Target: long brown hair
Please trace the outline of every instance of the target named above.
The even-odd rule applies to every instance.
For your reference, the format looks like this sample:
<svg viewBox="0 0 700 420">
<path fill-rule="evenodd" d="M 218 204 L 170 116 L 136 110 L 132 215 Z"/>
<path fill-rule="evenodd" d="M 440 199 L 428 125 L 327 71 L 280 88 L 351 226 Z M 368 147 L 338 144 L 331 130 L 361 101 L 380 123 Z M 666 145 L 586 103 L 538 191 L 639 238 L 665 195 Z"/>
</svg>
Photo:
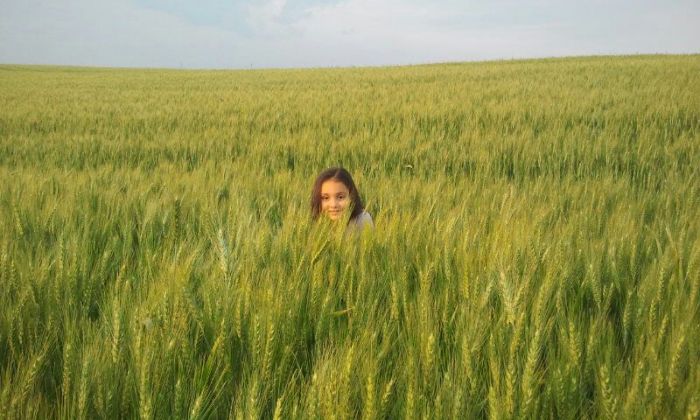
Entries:
<svg viewBox="0 0 700 420">
<path fill-rule="evenodd" d="M 342 183 L 348 188 L 351 202 L 351 209 L 350 220 L 354 219 L 364 211 L 364 207 L 357 188 L 349 172 L 345 169 L 341 167 L 334 167 L 323 170 L 318 176 L 314 182 L 311 197 L 311 215 L 314 220 L 318 219 L 321 213 L 321 187 L 324 182 L 328 180 L 334 180 Z"/>
</svg>

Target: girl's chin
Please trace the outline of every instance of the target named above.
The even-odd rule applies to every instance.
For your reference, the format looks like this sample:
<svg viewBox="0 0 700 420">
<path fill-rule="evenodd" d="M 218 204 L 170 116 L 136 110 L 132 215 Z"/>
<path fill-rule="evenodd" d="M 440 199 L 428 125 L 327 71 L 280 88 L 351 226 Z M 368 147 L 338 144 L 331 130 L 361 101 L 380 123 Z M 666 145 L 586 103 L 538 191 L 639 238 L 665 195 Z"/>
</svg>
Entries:
<svg viewBox="0 0 700 420">
<path fill-rule="evenodd" d="M 342 217 L 342 213 L 339 212 L 335 213 L 329 213 L 331 212 L 327 213 L 327 217 L 331 220 L 337 220 L 341 218 Z"/>
</svg>

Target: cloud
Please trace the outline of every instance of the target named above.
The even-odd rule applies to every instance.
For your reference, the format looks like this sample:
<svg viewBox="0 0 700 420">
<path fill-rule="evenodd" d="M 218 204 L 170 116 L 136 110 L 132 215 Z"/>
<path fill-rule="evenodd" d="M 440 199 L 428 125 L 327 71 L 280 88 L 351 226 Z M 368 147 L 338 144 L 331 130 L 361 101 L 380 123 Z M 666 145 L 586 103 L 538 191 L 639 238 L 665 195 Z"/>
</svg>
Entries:
<svg viewBox="0 0 700 420">
<path fill-rule="evenodd" d="M 273 30 L 280 25 L 278 22 L 284 11 L 287 0 L 269 0 L 267 1 L 250 3 L 248 7 L 248 23 L 257 31 Z"/>
<path fill-rule="evenodd" d="M 305 17 L 293 24 L 301 35 L 297 41 L 299 51 L 305 51 L 308 62 L 321 63 L 327 62 L 333 65 L 351 65 L 359 61 L 370 65 L 401 64 L 442 61 L 455 61 L 518 56 L 532 51 L 531 45 L 540 45 L 546 41 L 546 34 L 553 25 L 545 24 L 512 23 L 507 26 L 485 24 L 482 20 L 490 11 L 482 6 L 471 13 L 458 4 L 411 3 L 394 0 L 349 0 L 332 6 L 319 6 L 311 9 Z"/>
<path fill-rule="evenodd" d="M 293 43 L 306 62 L 318 65 L 352 65 L 358 63 L 375 65 L 513 58 L 595 54 L 620 54 L 666 52 L 698 52 L 700 31 L 691 21 L 700 21 L 700 8 L 691 3 L 671 5 L 661 2 L 643 2 L 632 10 L 622 1 L 573 3 L 543 0 L 526 2 L 512 0 L 460 2 L 456 1 L 426 2 L 398 0 L 348 0 L 332 5 L 319 5 L 309 9 L 307 14 L 293 24 L 300 35 Z"/>
</svg>

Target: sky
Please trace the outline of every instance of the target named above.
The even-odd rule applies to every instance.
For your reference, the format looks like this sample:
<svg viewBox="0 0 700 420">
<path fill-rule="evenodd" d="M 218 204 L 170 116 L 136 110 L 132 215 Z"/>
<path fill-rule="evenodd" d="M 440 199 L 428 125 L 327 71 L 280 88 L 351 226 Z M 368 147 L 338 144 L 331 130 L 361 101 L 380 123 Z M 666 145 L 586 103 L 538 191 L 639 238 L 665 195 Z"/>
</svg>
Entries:
<svg viewBox="0 0 700 420">
<path fill-rule="evenodd" d="M 700 53 L 700 0 L 579 0 L 240 0 L 0 0 L 0 64 L 48 64 L 115 67 L 200 68 L 272 68 L 374 66 L 568 56 L 624 54 L 677 54 Z"/>
</svg>

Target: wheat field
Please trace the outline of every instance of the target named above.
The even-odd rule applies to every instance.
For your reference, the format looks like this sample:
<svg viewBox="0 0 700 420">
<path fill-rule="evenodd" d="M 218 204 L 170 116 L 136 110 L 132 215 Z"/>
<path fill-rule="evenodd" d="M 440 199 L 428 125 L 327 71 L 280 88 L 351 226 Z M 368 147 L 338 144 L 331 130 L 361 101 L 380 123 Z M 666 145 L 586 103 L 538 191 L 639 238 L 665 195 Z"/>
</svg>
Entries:
<svg viewBox="0 0 700 420">
<path fill-rule="evenodd" d="M 427 418 L 700 418 L 700 55 L 570 58 L 378 68 L 206 71 L 0 66 L 0 418 L 94 418 Z M 309 196 L 315 175 L 325 167 L 342 165 L 352 173 L 377 228 L 348 237 L 341 227 L 309 221 Z"/>
</svg>

